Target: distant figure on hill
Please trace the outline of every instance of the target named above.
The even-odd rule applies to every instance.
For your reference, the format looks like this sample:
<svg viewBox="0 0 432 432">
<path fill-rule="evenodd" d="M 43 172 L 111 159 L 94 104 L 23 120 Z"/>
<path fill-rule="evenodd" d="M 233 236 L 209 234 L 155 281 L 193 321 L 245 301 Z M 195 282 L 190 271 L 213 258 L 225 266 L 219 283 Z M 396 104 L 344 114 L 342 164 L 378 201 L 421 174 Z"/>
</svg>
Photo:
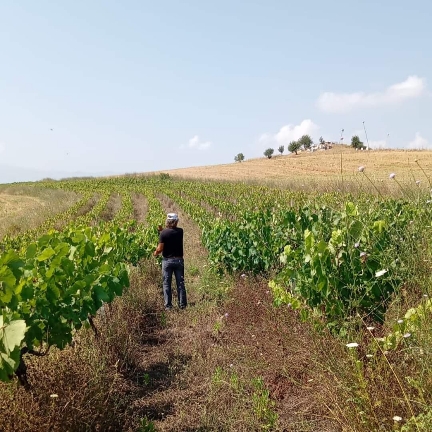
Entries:
<svg viewBox="0 0 432 432">
<path fill-rule="evenodd" d="M 179 219 L 177 213 L 167 213 L 166 226 L 164 230 L 160 224 L 158 228 L 159 234 L 159 244 L 154 252 L 154 256 L 162 255 L 163 259 L 162 264 L 163 286 L 164 304 L 166 310 L 172 310 L 172 276 L 174 272 L 176 281 L 178 305 L 180 309 L 184 309 L 187 305 L 187 299 L 184 281 L 183 237 L 183 229 L 177 226 Z"/>
</svg>

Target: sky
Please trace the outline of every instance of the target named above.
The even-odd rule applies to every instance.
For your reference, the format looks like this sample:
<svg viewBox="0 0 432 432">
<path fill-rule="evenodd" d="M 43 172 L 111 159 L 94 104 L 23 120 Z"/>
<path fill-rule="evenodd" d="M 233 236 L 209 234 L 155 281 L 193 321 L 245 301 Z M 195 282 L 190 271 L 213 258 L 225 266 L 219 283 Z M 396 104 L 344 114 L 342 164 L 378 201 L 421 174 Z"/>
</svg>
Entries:
<svg viewBox="0 0 432 432">
<path fill-rule="evenodd" d="M 242 152 L 246 159 L 262 156 L 266 148 L 277 148 L 307 133 L 317 142 L 320 136 L 329 141 L 349 143 L 352 135 L 357 134 L 366 143 L 365 127 L 370 146 L 374 148 L 432 148 L 432 80 L 431 29 L 432 3 L 428 1 L 374 0 L 352 1 L 320 0 L 204 1 L 81 0 L 54 2 L 50 0 L 1 0 L 0 5 L 0 183 L 80 175 L 100 175 L 155 171 L 175 168 L 233 163 L 235 155 Z"/>
</svg>

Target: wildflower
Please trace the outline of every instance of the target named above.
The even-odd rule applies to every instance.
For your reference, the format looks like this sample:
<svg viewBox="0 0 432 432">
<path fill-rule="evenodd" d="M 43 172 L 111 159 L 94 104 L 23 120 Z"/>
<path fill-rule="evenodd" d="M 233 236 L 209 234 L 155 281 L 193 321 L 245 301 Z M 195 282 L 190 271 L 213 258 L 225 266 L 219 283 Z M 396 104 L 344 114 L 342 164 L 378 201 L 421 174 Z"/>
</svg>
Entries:
<svg viewBox="0 0 432 432">
<path fill-rule="evenodd" d="M 395 422 L 399 422 L 403 419 L 399 416 L 394 416 L 393 419 Z"/>
<path fill-rule="evenodd" d="M 234 366 L 232 363 L 228 366 L 231 368 Z"/>
<path fill-rule="evenodd" d="M 394 179 L 396 175 L 395 173 L 391 173 L 389 176 L 390 179 Z"/>
<path fill-rule="evenodd" d="M 369 331 L 372 331 L 376 328 L 372 326 L 368 326 L 370 327 L 367 327 L 368 332 Z"/>
<path fill-rule="evenodd" d="M 416 180 L 416 182 L 415 182 L 417 186 L 419 186 L 421 182 L 420 180 Z"/>
<path fill-rule="evenodd" d="M 354 245 L 355 248 L 359 248 L 360 244 L 360 242 L 356 242 Z"/>
<path fill-rule="evenodd" d="M 402 324 L 403 323 L 403 319 L 398 319 L 397 322 L 398 324 Z"/>
<path fill-rule="evenodd" d="M 225 313 L 224 316 L 226 318 L 230 315 L 227 313 Z"/>
<path fill-rule="evenodd" d="M 406 333 L 402 336 L 405 338 L 409 338 L 411 335 L 411 333 Z"/>
<path fill-rule="evenodd" d="M 374 356 L 371 354 L 366 354 L 367 359 L 368 358 L 372 358 Z"/>
<path fill-rule="evenodd" d="M 382 269 L 384 270 L 381 270 L 377 272 L 376 271 L 375 277 L 379 277 L 385 274 L 386 272 L 387 274 L 387 269 Z"/>
<path fill-rule="evenodd" d="M 423 294 L 423 297 L 427 298 L 428 296 L 428 294 Z"/>
<path fill-rule="evenodd" d="M 50 397 L 53 398 L 58 398 L 58 394 L 51 394 Z"/>
<path fill-rule="evenodd" d="M 360 166 L 358 169 L 359 172 L 364 172 L 365 168 L 364 166 Z"/>
<path fill-rule="evenodd" d="M 246 274 L 242 273 L 244 274 L 241 274 L 241 277 L 244 278 L 246 277 Z"/>
<path fill-rule="evenodd" d="M 366 252 L 360 252 L 360 257 L 362 257 L 366 256 Z"/>
<path fill-rule="evenodd" d="M 347 347 L 350 348 L 354 348 L 359 346 L 359 344 L 355 342 L 350 343 L 346 344 Z"/>
</svg>

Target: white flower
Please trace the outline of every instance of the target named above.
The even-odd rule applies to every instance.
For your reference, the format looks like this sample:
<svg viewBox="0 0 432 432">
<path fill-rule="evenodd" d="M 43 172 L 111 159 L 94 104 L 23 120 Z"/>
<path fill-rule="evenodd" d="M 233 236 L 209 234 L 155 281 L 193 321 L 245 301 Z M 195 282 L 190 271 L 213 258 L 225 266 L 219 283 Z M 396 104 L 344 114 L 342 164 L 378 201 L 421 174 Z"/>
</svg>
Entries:
<svg viewBox="0 0 432 432">
<path fill-rule="evenodd" d="M 393 419 L 395 422 L 399 422 L 403 419 L 399 416 L 394 416 Z"/>
<path fill-rule="evenodd" d="M 242 273 L 244 274 L 241 274 L 241 277 L 244 278 L 246 277 L 246 274 Z"/>
<path fill-rule="evenodd" d="M 384 270 L 381 270 L 377 272 L 376 271 L 375 277 L 379 277 L 385 274 L 385 272 L 386 274 L 388 270 L 386 269 L 382 269 Z"/>
<path fill-rule="evenodd" d="M 365 168 L 364 166 L 360 166 L 358 169 L 359 172 L 364 172 Z"/>
<path fill-rule="evenodd" d="M 366 256 L 366 252 L 362 251 L 364 252 L 360 252 L 360 257 L 362 257 Z"/>
<path fill-rule="evenodd" d="M 358 248 L 360 246 L 360 242 L 356 242 L 354 245 L 355 248 Z"/>
<path fill-rule="evenodd" d="M 368 332 L 369 331 L 372 331 L 376 328 L 372 326 L 368 326 L 370 327 L 367 327 Z"/>
<path fill-rule="evenodd" d="M 50 397 L 53 398 L 58 398 L 58 394 L 51 394 Z"/>
<path fill-rule="evenodd" d="M 368 358 L 372 358 L 374 356 L 371 354 L 366 354 L 367 359 Z"/>
<path fill-rule="evenodd" d="M 398 318 L 397 323 L 402 324 L 403 323 L 403 319 L 399 319 Z"/>
<path fill-rule="evenodd" d="M 427 298 L 428 296 L 428 294 L 423 294 L 423 297 Z"/>
<path fill-rule="evenodd" d="M 396 175 L 395 173 L 391 173 L 389 176 L 390 179 L 394 179 Z"/>
<path fill-rule="evenodd" d="M 416 182 L 415 182 L 417 186 L 419 186 L 421 182 L 420 180 L 416 180 Z"/>
<path fill-rule="evenodd" d="M 411 335 L 411 333 L 406 333 L 402 336 L 405 338 L 409 338 Z"/>
<path fill-rule="evenodd" d="M 229 366 L 231 369 L 233 366 L 232 362 Z"/>
<path fill-rule="evenodd" d="M 346 347 L 350 348 L 354 348 L 359 346 L 359 344 L 355 342 L 350 343 L 346 344 Z"/>
<path fill-rule="evenodd" d="M 227 313 L 225 313 L 224 316 L 226 318 L 230 315 Z"/>
</svg>

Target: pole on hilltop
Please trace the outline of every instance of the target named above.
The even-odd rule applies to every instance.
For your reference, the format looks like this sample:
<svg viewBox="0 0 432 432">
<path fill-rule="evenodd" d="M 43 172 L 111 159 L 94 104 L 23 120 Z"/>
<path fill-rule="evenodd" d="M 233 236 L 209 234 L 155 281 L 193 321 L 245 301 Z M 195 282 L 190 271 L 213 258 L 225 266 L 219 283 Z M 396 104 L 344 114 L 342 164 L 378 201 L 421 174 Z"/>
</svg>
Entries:
<svg viewBox="0 0 432 432">
<path fill-rule="evenodd" d="M 367 149 L 369 152 L 369 143 L 367 134 L 365 125 L 365 121 L 363 121 L 363 124 L 366 137 L 367 145 Z"/>
</svg>

